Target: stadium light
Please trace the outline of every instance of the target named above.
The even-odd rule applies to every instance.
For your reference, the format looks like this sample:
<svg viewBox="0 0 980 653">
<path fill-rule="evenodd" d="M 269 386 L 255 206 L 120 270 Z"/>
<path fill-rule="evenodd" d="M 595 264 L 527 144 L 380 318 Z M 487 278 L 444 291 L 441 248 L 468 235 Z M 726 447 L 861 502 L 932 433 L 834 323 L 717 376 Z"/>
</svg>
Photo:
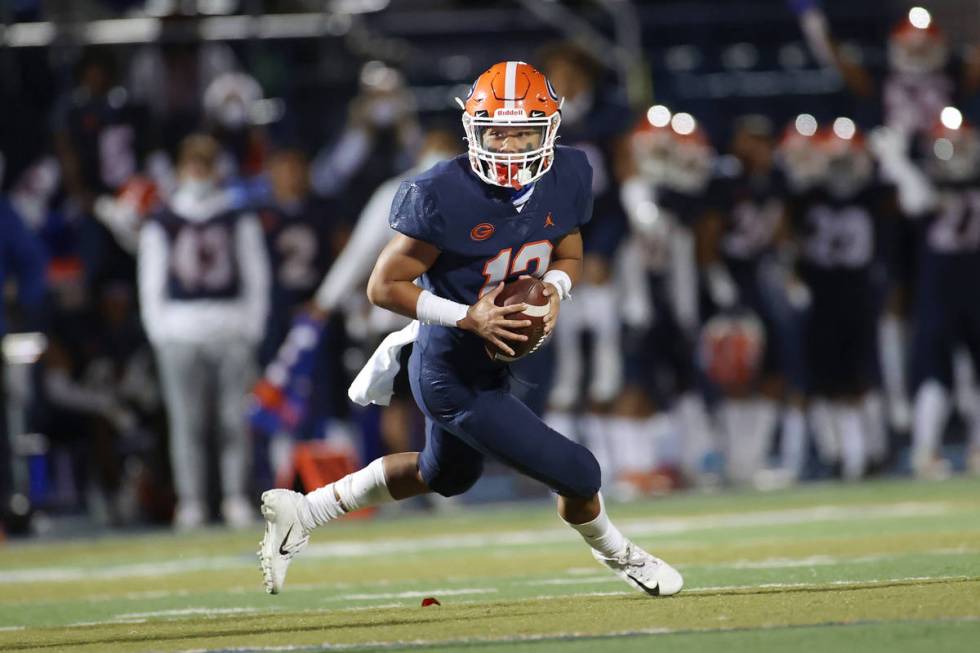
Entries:
<svg viewBox="0 0 980 653">
<path fill-rule="evenodd" d="M 932 20 L 930 12 L 926 9 L 922 7 L 917 6 L 910 9 L 908 13 L 909 22 L 915 27 L 919 29 L 927 29 L 931 24 Z"/>
<path fill-rule="evenodd" d="M 647 120 L 652 126 L 660 128 L 665 127 L 670 124 L 671 118 L 671 112 L 665 105 L 654 105 L 649 108 L 647 112 Z"/>
<path fill-rule="evenodd" d="M 815 117 L 810 114 L 804 113 L 797 116 L 795 120 L 795 128 L 798 133 L 809 138 L 817 132 L 818 124 Z"/>
<path fill-rule="evenodd" d="M 944 127 L 951 130 L 958 130 L 962 126 L 963 120 L 962 114 L 956 107 L 948 106 L 942 110 L 940 118 Z"/>
<path fill-rule="evenodd" d="M 833 132 L 838 137 L 845 140 L 850 140 L 856 135 L 856 125 L 851 119 L 844 117 L 838 117 L 833 124 Z"/>
<path fill-rule="evenodd" d="M 682 112 L 674 115 L 671 121 L 671 126 L 676 133 L 680 135 L 688 135 L 694 132 L 696 125 L 696 120 L 688 113 Z"/>
</svg>

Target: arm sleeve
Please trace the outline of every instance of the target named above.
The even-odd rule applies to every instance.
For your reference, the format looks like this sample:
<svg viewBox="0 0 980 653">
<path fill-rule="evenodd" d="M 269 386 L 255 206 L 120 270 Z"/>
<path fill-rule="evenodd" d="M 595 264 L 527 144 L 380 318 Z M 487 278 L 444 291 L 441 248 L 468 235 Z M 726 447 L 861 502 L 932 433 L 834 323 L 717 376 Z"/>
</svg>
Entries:
<svg viewBox="0 0 980 653">
<path fill-rule="evenodd" d="M 363 164 L 371 150 L 371 139 L 363 129 L 347 129 L 332 147 L 324 148 L 315 158 L 311 166 L 310 178 L 313 189 L 321 196 L 328 197 L 337 195 L 345 188 L 349 180 Z"/>
<path fill-rule="evenodd" d="M 241 269 L 243 286 L 242 291 L 243 333 L 253 342 L 258 342 L 262 337 L 269 308 L 270 282 L 270 267 L 261 227 L 257 218 L 252 214 L 239 221 L 236 227 L 236 240 L 237 254 Z"/>
<path fill-rule="evenodd" d="M 368 277 L 382 249 L 392 234 L 387 220 L 393 197 L 397 191 L 397 182 L 386 182 L 374 193 L 360 215 L 354 230 L 347 244 L 325 277 L 316 293 L 315 300 L 318 307 L 326 311 L 333 311 L 360 284 Z"/>
<path fill-rule="evenodd" d="M 430 194 L 419 184 L 410 180 L 401 183 L 392 203 L 389 219 L 389 224 L 391 228 L 409 237 L 424 241 L 442 249 L 443 231 L 443 218 Z"/>
<path fill-rule="evenodd" d="M 149 340 L 155 344 L 159 342 L 165 332 L 164 319 L 167 313 L 166 280 L 167 256 L 168 244 L 162 227 L 154 222 L 149 222 L 141 229 L 138 246 L 138 282 L 141 318 Z"/>
</svg>

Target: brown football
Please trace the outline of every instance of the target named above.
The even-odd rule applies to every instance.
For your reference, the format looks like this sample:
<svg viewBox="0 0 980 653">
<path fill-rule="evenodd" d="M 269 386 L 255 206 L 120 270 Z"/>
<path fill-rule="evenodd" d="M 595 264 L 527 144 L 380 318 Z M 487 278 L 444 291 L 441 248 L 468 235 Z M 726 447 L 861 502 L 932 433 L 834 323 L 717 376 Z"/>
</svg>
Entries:
<svg viewBox="0 0 980 653">
<path fill-rule="evenodd" d="M 514 320 L 525 319 L 531 321 L 531 325 L 514 331 L 528 336 L 527 341 L 504 340 L 516 352 L 512 358 L 489 341 L 486 346 L 488 353 L 496 360 L 512 362 L 534 352 L 545 339 L 544 328 L 544 319 L 550 308 L 549 298 L 544 295 L 545 284 L 535 277 L 522 277 L 512 282 L 507 283 L 495 299 L 497 306 L 506 306 L 515 304 L 526 303 L 530 307 L 524 312 L 516 312 L 506 317 Z"/>
</svg>

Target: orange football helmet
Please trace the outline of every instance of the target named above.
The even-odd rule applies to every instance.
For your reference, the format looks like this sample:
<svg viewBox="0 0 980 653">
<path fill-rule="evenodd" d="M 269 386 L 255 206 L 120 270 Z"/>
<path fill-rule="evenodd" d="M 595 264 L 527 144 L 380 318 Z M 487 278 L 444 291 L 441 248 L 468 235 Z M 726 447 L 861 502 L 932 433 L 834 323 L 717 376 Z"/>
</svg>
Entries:
<svg viewBox="0 0 980 653">
<path fill-rule="evenodd" d="M 551 168 L 554 160 L 554 147 L 560 120 L 560 101 L 553 87 L 543 74 L 527 63 L 516 61 L 503 61 L 494 65 L 478 77 L 471 87 L 465 101 L 456 98 L 463 111 L 462 120 L 468 143 L 468 152 L 472 170 L 484 181 L 490 184 L 518 189 L 540 178 Z M 537 145 L 523 151 L 488 147 L 488 140 L 504 128 L 520 127 L 540 133 Z"/>
<path fill-rule="evenodd" d="M 826 158 L 826 168 L 825 180 L 827 189 L 835 196 L 841 198 L 851 197 L 864 188 L 873 180 L 875 171 L 874 164 L 863 134 L 849 118 L 839 117 L 833 122 L 832 127 L 825 127 L 819 130 L 814 142 Z"/>
<path fill-rule="evenodd" d="M 888 44 L 888 56 L 891 67 L 900 73 L 922 74 L 936 71 L 942 68 L 948 60 L 949 50 L 945 35 L 931 19 L 925 26 L 916 26 L 908 17 L 895 26 L 890 36 Z"/>
<path fill-rule="evenodd" d="M 962 182 L 970 180 L 980 174 L 980 133 L 976 127 L 962 119 L 962 115 L 957 109 L 956 114 L 961 117 L 954 123 L 946 124 L 946 121 L 938 120 L 931 131 L 924 139 L 925 161 L 926 170 L 933 179 L 942 182 Z"/>
</svg>

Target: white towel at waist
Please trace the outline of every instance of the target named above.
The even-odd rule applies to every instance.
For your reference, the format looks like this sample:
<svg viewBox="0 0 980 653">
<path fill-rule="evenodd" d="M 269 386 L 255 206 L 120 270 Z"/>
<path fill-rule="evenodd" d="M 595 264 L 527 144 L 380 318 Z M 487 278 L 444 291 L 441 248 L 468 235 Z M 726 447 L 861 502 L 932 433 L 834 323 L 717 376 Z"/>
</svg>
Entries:
<svg viewBox="0 0 980 653">
<path fill-rule="evenodd" d="M 413 320 L 409 325 L 386 336 L 350 385 L 348 395 L 353 402 L 365 406 L 371 403 L 384 406 L 389 404 L 392 396 L 395 378 L 400 369 L 399 356 L 402 348 L 416 340 L 419 332 L 419 321 Z"/>
</svg>

